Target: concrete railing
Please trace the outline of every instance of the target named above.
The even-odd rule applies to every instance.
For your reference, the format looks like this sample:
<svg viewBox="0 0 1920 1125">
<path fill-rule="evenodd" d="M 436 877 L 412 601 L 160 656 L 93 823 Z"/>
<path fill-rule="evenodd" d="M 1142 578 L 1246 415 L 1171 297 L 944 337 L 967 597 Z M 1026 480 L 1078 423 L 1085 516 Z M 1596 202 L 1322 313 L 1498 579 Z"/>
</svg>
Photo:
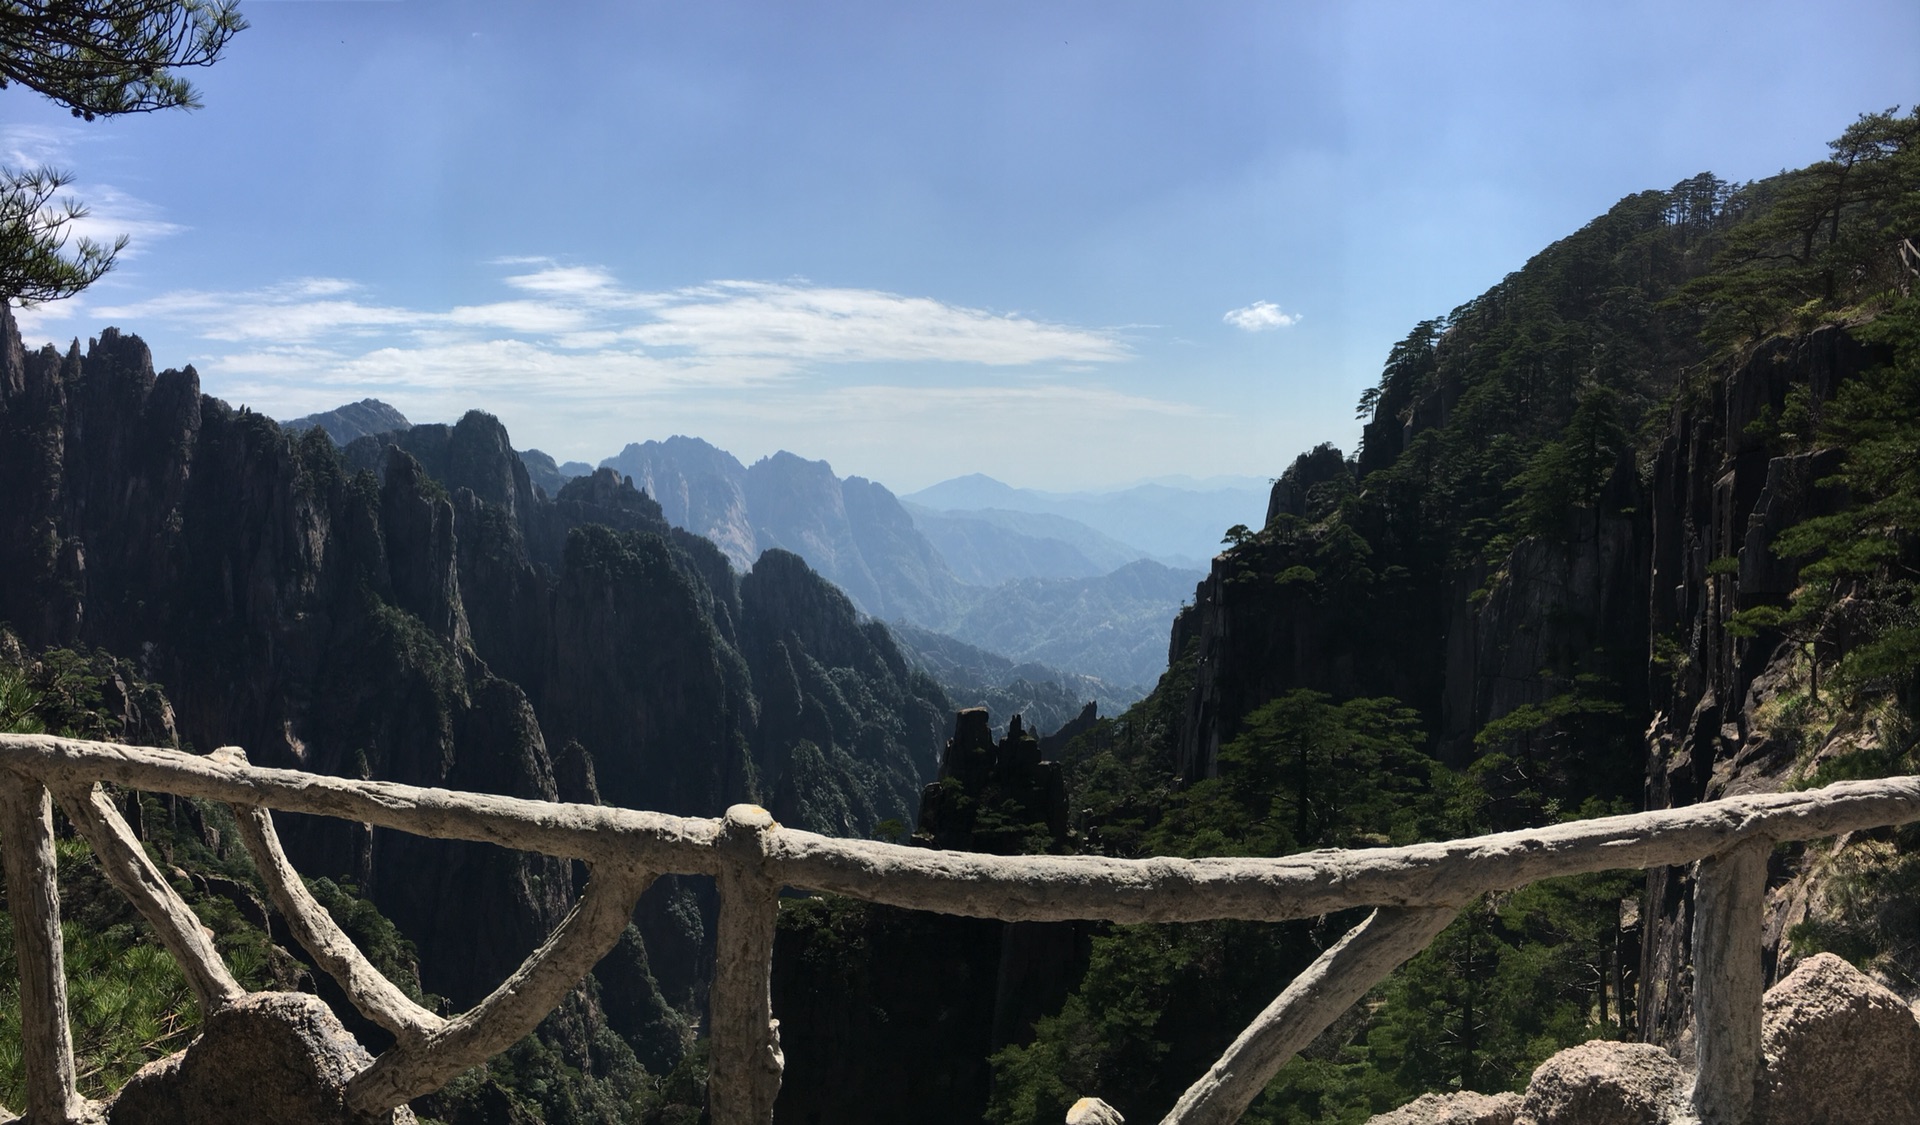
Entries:
<svg viewBox="0 0 1920 1125">
<path fill-rule="evenodd" d="M 85 1120 L 93 1110 L 78 1094 L 66 1010 L 51 806 L 56 801 L 185 971 L 205 1016 L 245 996 L 188 908 L 157 870 L 98 782 L 230 804 L 271 899 L 299 940 L 367 1018 L 391 1032 L 396 1042 L 345 1087 L 352 1108 L 377 1115 L 430 1092 L 528 1034 L 617 942 L 644 888 L 663 873 L 713 876 L 720 894 L 716 970 L 710 994 L 708 1104 L 713 1125 L 766 1125 L 781 1082 L 782 1056 L 770 996 L 771 953 L 782 887 L 842 894 L 888 905 L 1012 921 L 1098 919 L 1126 923 L 1237 919 L 1280 922 L 1369 905 L 1377 909 L 1294 980 L 1184 1094 L 1162 1125 L 1235 1122 L 1283 1064 L 1397 966 L 1420 951 L 1476 896 L 1562 875 L 1696 863 L 1693 944 L 1698 1072 L 1692 1104 L 1705 1125 L 1747 1123 L 1761 1061 L 1761 921 L 1768 854 L 1775 843 L 1920 821 L 1920 776 L 1866 781 L 1428 844 L 1259 858 L 1121 860 L 1090 856 L 988 856 L 827 837 L 781 827 L 762 809 L 740 804 L 716 820 L 519 799 L 252 767 L 235 747 L 204 756 L 47 736 L 0 735 L 0 831 L 18 961 L 29 1120 L 39 1125 Z M 471 1010 L 447 1020 L 416 1005 L 366 960 L 307 892 L 281 851 L 268 809 L 328 816 L 435 838 L 477 841 L 584 862 L 591 873 L 583 894 L 552 935 L 504 984 Z"/>
</svg>

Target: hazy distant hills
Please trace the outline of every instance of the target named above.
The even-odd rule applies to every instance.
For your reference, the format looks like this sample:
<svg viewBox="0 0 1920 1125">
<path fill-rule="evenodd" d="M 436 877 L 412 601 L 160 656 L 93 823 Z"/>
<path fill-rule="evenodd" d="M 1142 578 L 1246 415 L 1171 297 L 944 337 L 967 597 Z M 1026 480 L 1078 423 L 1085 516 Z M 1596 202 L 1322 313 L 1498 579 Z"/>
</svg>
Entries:
<svg viewBox="0 0 1920 1125">
<path fill-rule="evenodd" d="M 949 513 L 990 509 L 1066 517 L 1164 562 L 1200 570 L 1219 551 L 1224 531 L 1238 523 L 1257 528 L 1263 524 L 1270 490 L 1265 483 L 1193 482 L 1189 487 L 1152 482 L 1113 492 L 1059 493 L 1013 487 L 978 472 L 945 481 L 901 498 L 908 504 Z"/>
<path fill-rule="evenodd" d="M 987 591 L 942 630 L 990 651 L 1008 653 L 1021 661 L 1086 672 L 1120 683 L 1151 687 L 1167 666 L 1167 635 L 1172 619 L 1204 576 L 1143 559 L 1103 576 L 1075 579 L 1025 579 L 1006 582 Z"/>
<path fill-rule="evenodd" d="M 903 502 L 918 528 L 938 550 L 961 580 L 973 585 L 994 585 L 1014 579 L 1094 577 L 1148 556 L 1146 552 L 1107 536 L 1078 521 L 1050 514 L 993 509 L 943 511 Z"/>
<path fill-rule="evenodd" d="M 861 609 L 880 619 L 905 619 L 938 628 L 967 600 L 957 577 L 885 486 L 858 477 L 838 478 L 828 463 L 781 452 L 745 467 L 730 454 L 700 439 L 677 436 L 665 440 L 631 444 L 601 464 L 633 479 L 635 485 L 659 501 L 668 521 L 711 540 L 743 570 L 764 551 L 775 547 L 793 551 L 848 594 Z"/>
<path fill-rule="evenodd" d="M 890 628 L 903 653 L 944 687 L 955 707 L 988 707 L 996 734 L 1004 735 L 1010 716 L 1022 715 L 1028 727 L 1047 733 L 1059 730 L 1079 715 L 1087 701 L 1097 701 L 1101 713 L 1116 714 L 1145 694 L 1139 689 L 1058 670 L 1036 662 L 1021 663 L 953 637 L 904 622 L 892 622 Z"/>
<path fill-rule="evenodd" d="M 679 437 L 633 444 L 603 462 L 657 500 L 669 522 L 710 539 L 743 568 L 769 547 L 794 551 L 874 617 L 934 630 L 1003 655 L 1014 663 L 1036 661 L 1124 686 L 1149 686 L 1164 668 L 1166 632 L 1178 607 L 1203 576 L 1199 570 L 1173 570 L 1146 558 L 1148 552 L 1058 514 L 991 508 L 958 512 L 908 508 L 883 485 L 860 477 L 837 478 L 829 464 L 781 452 L 749 466 L 700 438 Z"/>
</svg>

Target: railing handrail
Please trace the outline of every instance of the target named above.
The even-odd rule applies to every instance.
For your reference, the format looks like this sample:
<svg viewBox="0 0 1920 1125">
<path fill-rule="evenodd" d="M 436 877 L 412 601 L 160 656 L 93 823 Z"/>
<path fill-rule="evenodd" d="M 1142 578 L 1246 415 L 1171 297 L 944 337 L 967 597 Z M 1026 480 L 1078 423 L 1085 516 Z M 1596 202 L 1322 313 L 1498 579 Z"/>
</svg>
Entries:
<svg viewBox="0 0 1920 1125">
<path fill-rule="evenodd" d="M 711 994 L 710 1105 L 716 1125 L 770 1121 L 781 1060 L 769 996 L 771 944 L 781 886 L 830 892 L 895 906 L 1014 921 L 1097 919 L 1118 922 L 1296 919 L 1364 906 L 1380 908 L 1284 991 L 1166 1117 L 1167 1125 L 1235 1121 L 1282 1063 L 1394 968 L 1416 953 L 1472 898 L 1548 878 L 1605 870 L 1674 866 L 1702 860 L 1694 942 L 1696 961 L 1712 960 L 1714 971 L 1696 970 L 1696 1007 L 1715 1016 L 1697 1035 L 1701 1064 L 1694 1105 L 1707 1123 L 1744 1121 L 1758 1049 L 1758 911 L 1764 896 L 1765 863 L 1753 861 L 1774 843 L 1920 821 L 1920 776 L 1844 782 L 1816 790 L 1756 795 L 1448 841 L 1356 850 L 1321 850 L 1280 857 L 1118 859 L 1098 856 L 993 856 L 830 837 L 779 826 L 760 809 L 740 805 L 716 819 L 444 790 L 251 766 L 235 747 L 205 755 L 43 735 L 0 735 L 0 765 L 14 774 L 7 790 L 50 789 L 102 857 L 104 866 L 166 938 L 184 909 L 135 846 L 109 803 L 91 795 L 97 782 L 230 803 L 277 907 L 296 919 L 295 934 L 342 983 L 361 1009 L 400 1040 L 348 1088 L 361 1110 L 382 1111 L 421 1095 L 518 1038 L 507 1033 L 546 1014 L 530 1009 L 531 997 L 565 994 L 615 940 L 647 882 L 661 874 L 709 874 L 720 881 L 719 961 Z M 588 863 L 594 875 L 574 912 L 501 991 L 451 1022 L 410 1010 L 309 899 L 279 850 L 266 809 L 330 816 L 435 838 L 479 841 Z M 205 1007 L 232 999 L 223 966 L 186 966 Z M 70 1056 L 65 1075 L 42 1075 L 45 1108 L 73 1103 Z M 9 879 L 14 879 L 16 840 L 39 833 L 16 812 L 5 822 Z M 183 963 L 208 956 L 184 938 L 167 946 Z M 16 912 L 16 932 L 47 921 Z M 22 945 L 23 1007 L 29 970 Z M 36 896 L 9 895 L 30 910 Z M 47 980 L 62 1002 L 65 982 Z"/>
</svg>

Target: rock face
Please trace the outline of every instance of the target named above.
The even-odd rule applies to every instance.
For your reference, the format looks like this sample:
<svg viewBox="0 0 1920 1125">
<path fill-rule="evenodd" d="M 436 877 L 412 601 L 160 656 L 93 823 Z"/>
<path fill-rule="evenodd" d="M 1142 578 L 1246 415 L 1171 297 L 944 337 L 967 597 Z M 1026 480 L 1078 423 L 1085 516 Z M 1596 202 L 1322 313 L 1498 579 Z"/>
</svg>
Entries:
<svg viewBox="0 0 1920 1125">
<path fill-rule="evenodd" d="M 551 499 L 537 494 L 501 423 L 486 414 L 359 438 L 342 451 L 318 428 L 294 437 L 267 418 L 202 395 L 193 369 L 157 374 L 140 340 L 108 328 L 86 349 L 25 351 L 10 315 L 0 310 L 0 612 L 30 648 L 77 644 L 107 649 L 165 691 L 180 742 L 203 749 L 237 743 L 259 764 L 543 799 L 594 799 L 693 815 L 715 815 L 737 800 L 773 800 L 787 784 L 790 822 L 864 835 L 879 818 L 911 819 L 922 784 L 935 772 L 948 704 L 933 681 L 908 667 L 884 630 L 859 618 L 817 574 L 788 555 L 743 581 L 713 544 L 667 526 L 656 503 L 609 469 L 568 481 Z M 476 844 L 434 841 L 313 818 L 283 817 L 281 834 L 302 873 L 353 881 L 420 947 L 422 986 L 464 1007 L 490 990 L 545 937 L 567 908 L 573 883 L 564 864 Z M 701 994 L 704 905 L 665 880 L 640 912 L 656 975 L 678 1003 Z M 791 784 L 787 771 L 815 759 L 833 762 L 838 788 Z"/>
<path fill-rule="evenodd" d="M 1591 1042 L 1559 1052 L 1535 1071 L 1517 1118 L 1517 1125 L 1662 1125 L 1683 1115 L 1687 1076 L 1677 1061 L 1663 1049 L 1647 1043 Z"/>
<path fill-rule="evenodd" d="M 1784 601 L 1795 584 L 1793 568 L 1772 555 L 1767 545 L 1779 528 L 1835 510 L 1842 496 L 1816 486 L 1833 454 L 1772 457 L 1754 424 L 1767 416 L 1778 417 L 1792 388 L 1803 386 L 1815 411 L 1846 380 L 1880 360 L 1881 354 L 1834 327 L 1801 338 L 1771 340 L 1701 397 L 1676 405 L 1654 467 L 1650 494 L 1652 536 L 1646 560 L 1650 635 L 1682 639 L 1683 658 L 1655 662 L 1649 672 L 1647 808 L 1671 807 L 1778 786 L 1780 773 L 1791 765 L 1796 747 L 1763 736 L 1755 715 L 1794 656 L 1775 630 L 1744 639 L 1727 631 L 1727 622 L 1737 611 Z M 1684 871 L 1657 868 L 1648 875 L 1649 930 L 1641 972 L 1642 1028 L 1663 1041 L 1677 1041 L 1691 1016 L 1684 1005 L 1688 933 L 1688 884 Z M 1776 928 L 1767 952 L 1770 969 L 1785 935 Z M 1708 568 L 1717 560 L 1737 560 L 1736 568 Z"/>
<path fill-rule="evenodd" d="M 1309 688 L 1343 697 L 1391 694 L 1419 711 L 1443 761 L 1459 767 L 1488 752 L 1546 758 L 1573 780 L 1573 789 L 1662 808 L 1778 786 L 1798 747 L 1768 735 L 1756 715 L 1788 678 L 1797 654 L 1776 630 L 1738 637 L 1726 628 L 1735 612 L 1784 602 L 1798 581 L 1795 563 L 1772 555 L 1770 544 L 1781 529 L 1835 510 L 1845 497 L 1819 483 L 1833 472 L 1834 452 L 1775 454 L 1765 431 L 1799 387 L 1813 410 L 1885 354 L 1830 326 L 1797 339 L 1774 339 L 1718 378 L 1677 397 L 1649 475 L 1618 463 L 1595 486 L 1597 501 L 1569 517 L 1560 534 L 1522 537 L 1487 558 L 1437 557 L 1395 529 L 1422 504 L 1445 505 L 1412 483 L 1346 475 L 1387 471 L 1401 453 L 1447 425 L 1461 390 L 1430 369 L 1379 401 L 1362 456 L 1349 462 L 1328 446 L 1302 455 L 1275 486 L 1268 527 L 1259 540 L 1220 556 L 1174 627 L 1168 656 L 1187 688 L 1176 765 L 1190 780 L 1212 775 L 1220 746 L 1255 708 L 1290 689 Z M 1637 931 L 1620 934 L 1617 976 L 1636 1032 L 1655 1042 L 1679 1043 L 1686 1032 L 1690 882 L 1682 869 L 1655 869 Z M 1315 523 L 1355 487 L 1379 499 L 1382 523 L 1372 526 L 1367 504 L 1346 509 L 1371 552 L 1365 585 L 1330 591 L 1315 581 L 1312 551 L 1280 544 L 1334 532 Z M 1768 929 L 1768 970 L 1773 973 L 1789 927 L 1775 918 Z M 1413 489 L 1405 508 L 1390 507 L 1396 487 Z M 1505 794 L 1492 788 L 1496 814 Z"/>
<path fill-rule="evenodd" d="M 1367 1125 L 1513 1125 L 1522 1101 L 1520 1095 L 1508 1093 L 1490 1095 L 1466 1091 L 1446 1095 L 1427 1094 L 1400 1108 L 1370 1119 Z"/>
<path fill-rule="evenodd" d="M 1766 1060 L 1764 1104 L 1767 1122 L 1781 1125 L 1910 1125 L 1920 1119 L 1920 1024 L 1901 999 L 1834 955 L 1822 953 L 1808 959 L 1766 994 L 1762 1042 Z"/>
<path fill-rule="evenodd" d="M 183 1051 L 145 1067 L 128 1081 L 107 1108 L 109 1125 L 257 1125 L 261 1122 L 298 1122 L 302 1125 L 412 1125 L 414 1114 L 404 1107 L 382 1117 L 357 1116 L 346 1107 L 342 1094 L 347 1080 L 373 1060 L 346 1031 L 325 1004 L 314 996 L 296 993 L 265 993 L 252 996 L 210 1017 L 200 1036 Z"/>
<path fill-rule="evenodd" d="M 961 595 L 960 583 L 893 494 L 879 484 L 858 477 L 838 478 L 826 462 L 808 460 L 783 451 L 747 467 L 724 451 L 698 439 L 677 436 L 662 442 L 635 443 L 604 463 L 659 499 L 668 522 L 713 540 L 737 567 L 747 569 L 766 549 L 779 548 L 796 554 L 847 594 L 860 609 L 882 619 L 903 618 L 934 627 L 947 618 Z"/>
<path fill-rule="evenodd" d="M 1069 1110 L 1066 1117 L 1066 1125 L 1124 1125 L 1124 1117 L 1104 1102 L 1096 1098 L 1080 1098 Z"/>
</svg>

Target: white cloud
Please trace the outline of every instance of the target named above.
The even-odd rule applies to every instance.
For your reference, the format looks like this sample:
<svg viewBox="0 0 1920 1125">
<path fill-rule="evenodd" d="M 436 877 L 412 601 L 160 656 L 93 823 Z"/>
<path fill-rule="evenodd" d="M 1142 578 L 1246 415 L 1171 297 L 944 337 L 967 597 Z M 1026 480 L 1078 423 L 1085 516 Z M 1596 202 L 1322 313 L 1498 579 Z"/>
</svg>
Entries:
<svg viewBox="0 0 1920 1125">
<path fill-rule="evenodd" d="M 501 264 L 539 264 L 545 267 L 532 273 L 510 276 L 505 279 L 506 284 L 525 291 L 558 295 L 591 295 L 615 289 L 615 278 L 607 271 L 594 267 L 564 267 L 539 259 L 529 260 L 508 260 Z"/>
<path fill-rule="evenodd" d="M 176 290 L 129 301 L 61 302 L 36 326 L 49 333 L 113 323 L 166 342 L 164 364 L 195 363 L 208 392 L 287 418 L 374 395 L 417 421 L 452 419 L 473 406 L 499 413 L 519 440 L 591 459 L 640 436 L 684 430 L 757 447 L 769 433 L 791 433 L 770 444 L 826 450 L 857 441 L 915 449 L 953 446 L 946 459 L 957 460 L 989 431 L 1040 451 L 1075 433 L 1098 445 L 1122 431 L 1143 433 L 1193 412 L 1182 404 L 1115 390 L 1088 373 L 1133 357 L 1122 329 L 1080 327 L 881 290 L 782 282 L 722 280 L 675 290 L 629 290 L 608 270 L 537 259 L 498 261 L 505 298 L 430 309 L 384 301 L 370 288 L 341 278 L 307 277 L 242 291 Z"/>
<path fill-rule="evenodd" d="M 1290 327 L 1300 322 L 1300 315 L 1283 311 L 1273 302 L 1263 300 L 1227 312 L 1223 317 L 1223 322 L 1245 331 L 1256 332 Z"/>
<path fill-rule="evenodd" d="M 83 175 L 73 180 L 57 197 L 56 202 L 71 200 L 83 206 L 87 214 L 69 225 L 68 236 L 109 245 L 122 234 L 132 240 L 119 256 L 128 261 L 140 255 L 151 240 L 183 232 L 185 227 L 162 219 L 157 207 L 108 183 L 87 179 Z M 81 130 L 60 126 L 0 125 L 0 164 L 18 172 L 47 166 L 71 174 L 76 150 L 99 138 Z"/>
<path fill-rule="evenodd" d="M 358 352 L 352 342 L 376 340 L 385 349 L 436 349 L 503 338 L 562 352 L 599 353 L 700 367 L 720 363 L 793 371 L 826 363 L 937 362 L 999 366 L 1082 365 L 1123 360 L 1131 353 L 1115 331 L 1074 327 L 876 290 L 746 281 L 721 281 L 683 289 L 651 292 L 622 289 L 606 270 L 514 260 L 542 268 L 504 278 L 520 298 L 433 311 L 364 300 L 359 286 L 337 278 L 305 278 L 247 292 L 178 291 L 92 311 L 134 325 L 167 324 L 219 343 L 319 344 L 344 354 Z"/>
<path fill-rule="evenodd" d="M 655 309 L 651 320 L 628 329 L 624 336 L 648 347 L 674 349 L 711 357 L 782 357 L 796 361 L 939 361 L 1005 366 L 1058 362 L 1106 362 L 1125 358 L 1128 349 L 1111 333 L 1056 325 L 882 291 L 748 282 L 721 282 L 677 295 L 682 298 Z"/>
</svg>

